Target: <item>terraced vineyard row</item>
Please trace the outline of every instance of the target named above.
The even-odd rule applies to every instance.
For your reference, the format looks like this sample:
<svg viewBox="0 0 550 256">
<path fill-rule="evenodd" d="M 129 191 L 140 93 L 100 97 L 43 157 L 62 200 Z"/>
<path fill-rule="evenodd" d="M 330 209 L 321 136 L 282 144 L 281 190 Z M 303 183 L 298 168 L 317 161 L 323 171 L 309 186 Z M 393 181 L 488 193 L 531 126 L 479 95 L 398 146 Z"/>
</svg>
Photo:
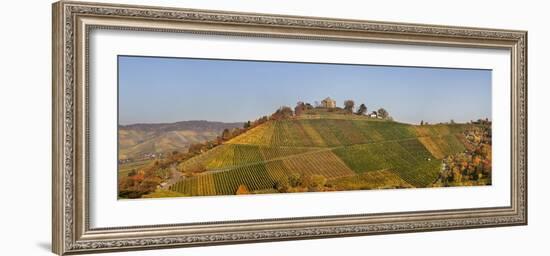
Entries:
<svg viewBox="0 0 550 256">
<path fill-rule="evenodd" d="M 177 192 L 192 196 L 198 195 L 202 195 L 206 196 L 215 195 L 217 194 L 213 177 L 212 175 L 201 175 L 192 177 L 178 182 L 171 186 L 170 189 Z"/>
<path fill-rule="evenodd" d="M 310 148 L 288 147 L 259 147 L 260 151 L 264 160 L 266 160 L 266 161 L 278 158 L 290 156 L 303 153 L 318 150 L 314 148 Z"/>
<path fill-rule="evenodd" d="M 367 142 L 366 138 L 353 124 L 353 122 L 365 122 L 363 121 L 359 121 L 337 120 L 316 120 L 321 123 L 316 125 L 325 126 L 329 128 L 331 133 L 334 134 L 340 143 L 340 145 L 347 145 L 358 144 Z"/>
<path fill-rule="evenodd" d="M 330 151 L 317 152 L 319 153 L 306 154 L 282 160 L 283 164 L 286 169 L 287 173 L 297 172 L 303 175 L 321 175 L 328 179 L 331 179 L 354 175 L 356 174 L 349 168 L 335 155 Z"/>
<path fill-rule="evenodd" d="M 409 184 L 404 180 L 392 171 L 386 170 L 378 170 L 380 171 L 375 171 L 363 173 L 355 176 L 339 178 L 329 182 L 329 184 L 337 190 L 357 190 L 372 189 L 395 188 L 409 188 L 414 186 Z"/>
<path fill-rule="evenodd" d="M 244 185 L 250 190 L 259 190 L 273 188 L 276 182 L 273 178 L 272 180 L 263 164 L 257 164 L 255 165 L 241 167 L 226 171 L 214 173 L 209 173 L 184 179 L 170 187 L 171 190 L 193 196 L 220 195 L 233 195 L 240 185 Z"/>
<path fill-rule="evenodd" d="M 230 145 L 230 147 L 234 150 L 234 154 L 233 165 L 240 165 L 257 162 L 260 162 L 265 161 L 264 160 L 261 153 L 259 149 L 260 148 L 256 146 L 238 145 Z"/>
<path fill-rule="evenodd" d="M 320 119 L 322 120 L 300 120 L 300 124 L 307 127 L 310 127 L 310 129 L 315 130 L 320 136 L 323 142 L 326 146 L 336 146 L 341 145 L 341 143 L 338 138 L 326 124 L 325 120 Z"/>
<path fill-rule="evenodd" d="M 441 124 L 437 125 L 412 126 L 409 127 L 414 131 L 417 136 L 422 137 L 428 136 L 429 137 L 438 137 L 451 135 L 455 134 L 459 134 L 472 125 L 464 124 L 446 124 L 442 125 Z"/>
<path fill-rule="evenodd" d="M 199 155 L 187 160 L 180 163 L 177 167 L 179 171 L 185 172 L 199 169 L 203 167 L 208 169 L 212 169 L 221 168 L 225 166 L 231 166 L 233 163 L 234 155 L 234 151 L 231 147 L 225 146 L 219 146 L 212 149 L 205 153 Z"/>
<path fill-rule="evenodd" d="M 216 185 L 216 191 L 221 195 L 227 195 L 234 194 L 240 185 L 245 185 L 250 191 L 266 189 L 272 188 L 275 184 L 277 182 L 271 179 L 266 169 L 264 164 L 257 164 L 255 165 L 241 167 L 227 171 L 212 174 Z"/>
<path fill-rule="evenodd" d="M 282 161 L 270 161 L 272 162 L 267 162 L 266 165 L 265 165 L 269 175 L 270 175 L 271 179 L 278 181 L 279 181 L 287 179 L 290 173 Z"/>
<path fill-rule="evenodd" d="M 307 135 L 312 144 L 319 147 L 323 147 L 327 146 L 327 140 L 321 135 L 320 131 L 319 131 L 313 127 L 309 121 L 305 120 L 301 120 L 300 122 L 300 126 L 301 128 Z"/>
<path fill-rule="evenodd" d="M 401 146 L 402 147 L 411 154 L 417 159 L 428 159 L 433 157 L 430 153 L 418 139 L 409 139 L 407 140 L 398 141 L 398 142 Z"/>
<path fill-rule="evenodd" d="M 438 159 L 442 159 L 446 156 L 458 153 L 463 151 L 466 149 L 463 143 L 459 139 L 456 135 L 449 135 L 441 137 L 419 137 L 419 141 L 429 150 L 432 155 Z"/>
<path fill-rule="evenodd" d="M 409 129 L 410 125 L 403 124 L 399 123 L 389 122 L 355 122 L 355 126 L 361 127 L 365 134 L 368 136 L 372 133 L 381 135 L 375 137 L 371 137 L 372 142 L 373 141 L 398 140 L 412 138 L 416 137 L 415 133 Z"/>
<path fill-rule="evenodd" d="M 393 166 L 392 170 L 394 170 L 399 176 L 412 185 L 419 187 L 424 187 L 434 182 L 438 177 L 441 161 L 434 159 L 416 159 L 408 152 L 411 157 L 409 157 L 403 152 L 398 152 L 404 148 L 393 145 L 389 147 L 382 153 L 391 160 L 389 160 Z"/>
<path fill-rule="evenodd" d="M 303 175 L 307 175 L 311 176 L 316 175 L 321 175 L 328 179 L 333 179 L 355 175 L 355 173 L 348 167 L 335 155 L 330 150 L 318 153 L 306 154 L 282 160 L 267 162 L 266 167 L 272 179 L 277 180 L 287 179 L 291 174 L 296 173 Z"/>
<path fill-rule="evenodd" d="M 340 180 L 347 183 L 377 186 L 385 182 L 391 186 L 407 186 L 424 187 L 436 180 L 439 172 L 442 157 L 463 151 L 465 147 L 459 136 L 469 125 L 437 125 L 415 126 L 394 122 L 353 119 L 299 119 L 269 121 L 248 131 L 213 149 L 179 164 L 178 169 L 183 171 L 206 168 L 209 172 L 180 181 L 172 186 L 172 190 L 191 195 L 223 195 L 234 194 L 239 185 L 246 185 L 250 191 L 272 189 L 277 182 L 286 179 L 293 173 L 299 173 L 303 175 L 322 175 L 331 181 Z"/>
<path fill-rule="evenodd" d="M 290 120 L 270 121 L 247 132 L 245 136 L 238 136 L 227 143 L 233 144 L 246 144 L 280 146 L 300 146 L 304 147 L 311 146 L 316 147 L 361 144 L 372 142 L 390 140 L 396 140 L 417 137 L 438 137 L 458 134 L 464 131 L 470 125 L 464 124 L 456 124 L 434 125 L 417 126 L 394 122 L 360 119 L 298 119 L 296 120 Z"/>
<path fill-rule="evenodd" d="M 237 136 L 226 143 L 230 144 L 243 144 L 266 145 L 270 145 L 271 140 L 274 130 L 274 122 L 269 122 L 253 128 L 246 132 L 246 136 Z"/>
<path fill-rule="evenodd" d="M 352 146 L 335 149 L 334 152 L 352 169 L 358 173 L 373 171 L 384 169 L 394 170 L 402 178 L 409 183 L 415 186 L 422 187 L 432 183 L 437 177 L 439 171 L 440 161 L 435 159 L 430 159 L 430 154 L 425 148 L 418 146 L 419 142 L 410 142 L 385 142 Z"/>
<path fill-rule="evenodd" d="M 245 136 L 239 136 L 228 143 L 233 144 L 249 144 L 256 145 L 314 147 L 329 147 L 346 145 L 361 144 L 380 141 L 394 140 L 398 140 L 423 136 L 445 136 L 461 132 L 466 125 L 449 125 L 415 126 L 394 122 L 373 121 L 365 120 L 325 119 L 299 119 L 297 120 L 291 120 L 271 121 L 247 132 Z"/>
<path fill-rule="evenodd" d="M 274 132 L 271 141 L 271 146 L 314 146 L 311 139 L 307 135 L 297 122 L 293 121 L 288 121 L 279 121 L 274 123 Z"/>
<path fill-rule="evenodd" d="M 190 170 L 194 170 L 201 169 L 198 167 L 203 167 L 209 170 L 215 170 L 224 169 L 247 164 L 261 162 L 302 153 L 318 149 L 314 148 L 288 147 L 272 147 L 252 145 L 226 144 L 217 147 L 209 151 L 183 162 L 179 164 L 178 169 L 184 172 Z"/>
<path fill-rule="evenodd" d="M 194 196 L 207 195 L 229 195 L 234 194 L 240 185 L 245 185 L 251 191 L 269 189 L 273 188 L 277 182 L 288 178 L 291 174 L 296 173 L 304 175 L 322 175 L 328 179 L 332 179 L 351 176 L 356 174 L 352 170 L 347 167 L 339 158 L 330 151 L 324 151 L 322 152 L 310 153 L 288 158 L 289 159 L 278 160 L 245 166 L 225 171 L 212 173 L 208 173 L 185 179 L 173 185 L 170 189 L 174 191 Z M 208 186 L 208 188 L 202 188 L 198 189 L 197 186 Z"/>
</svg>

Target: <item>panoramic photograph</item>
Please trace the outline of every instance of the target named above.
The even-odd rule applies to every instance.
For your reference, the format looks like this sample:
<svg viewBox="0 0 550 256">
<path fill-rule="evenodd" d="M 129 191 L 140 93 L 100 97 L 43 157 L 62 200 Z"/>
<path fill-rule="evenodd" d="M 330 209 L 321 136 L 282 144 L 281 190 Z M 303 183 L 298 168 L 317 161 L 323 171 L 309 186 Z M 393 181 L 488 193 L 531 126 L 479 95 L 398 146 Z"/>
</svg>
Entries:
<svg viewBox="0 0 550 256">
<path fill-rule="evenodd" d="M 118 56 L 118 199 L 210 196 L 421 188 L 440 189 L 446 187 L 491 185 L 492 153 L 491 70 L 471 69 L 261 61 L 130 56 Z"/>
</svg>

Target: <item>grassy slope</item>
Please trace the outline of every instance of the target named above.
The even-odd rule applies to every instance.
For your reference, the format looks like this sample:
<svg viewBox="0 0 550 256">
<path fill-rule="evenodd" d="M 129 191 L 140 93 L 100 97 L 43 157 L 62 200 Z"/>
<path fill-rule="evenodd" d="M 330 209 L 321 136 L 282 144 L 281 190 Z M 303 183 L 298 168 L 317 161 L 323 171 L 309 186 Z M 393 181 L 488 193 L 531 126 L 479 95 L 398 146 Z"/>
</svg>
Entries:
<svg viewBox="0 0 550 256">
<path fill-rule="evenodd" d="M 234 194 L 239 184 L 244 184 L 251 190 L 271 189 L 278 180 L 285 179 L 290 173 L 320 174 L 331 180 L 348 178 L 363 181 L 367 179 L 380 179 L 380 175 L 388 172 L 402 179 L 402 184 L 424 187 L 436 180 L 440 166 L 440 160 L 443 156 L 465 150 L 458 137 L 467 125 L 460 124 L 444 125 L 415 126 L 401 123 L 353 117 L 345 119 L 342 115 L 325 115 L 320 118 L 308 118 L 293 120 L 270 121 L 252 129 L 243 134 L 212 150 L 180 164 L 178 168 L 183 171 L 198 165 L 206 167 L 210 172 L 183 180 L 172 187 L 173 190 L 192 195 Z M 373 187 L 382 187 L 395 185 L 396 177 L 388 177 L 388 184 L 373 183 Z M 372 175 L 365 175 L 367 173 L 381 170 L 392 170 Z M 210 188 L 192 188 L 197 186 L 205 186 Z"/>
</svg>

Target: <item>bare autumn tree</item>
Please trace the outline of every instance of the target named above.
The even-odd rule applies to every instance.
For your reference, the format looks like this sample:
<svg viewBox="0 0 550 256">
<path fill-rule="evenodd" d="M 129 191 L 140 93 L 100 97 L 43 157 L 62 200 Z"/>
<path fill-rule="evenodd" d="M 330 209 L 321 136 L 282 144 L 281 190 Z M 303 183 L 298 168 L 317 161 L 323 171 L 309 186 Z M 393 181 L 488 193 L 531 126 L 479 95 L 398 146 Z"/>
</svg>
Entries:
<svg viewBox="0 0 550 256">
<path fill-rule="evenodd" d="M 278 120 L 283 119 L 287 119 L 293 116 L 293 111 L 290 107 L 286 106 L 283 106 L 277 110 L 274 114 L 271 115 L 272 119 Z"/>
<path fill-rule="evenodd" d="M 296 116 L 298 116 L 302 114 L 306 108 L 306 106 L 304 102 L 300 101 L 299 101 L 294 109 L 294 112 Z"/>
<path fill-rule="evenodd" d="M 250 192 L 247 187 L 247 186 L 242 184 L 240 185 L 239 185 L 238 189 L 237 189 L 235 194 L 238 195 L 250 194 Z"/>
<path fill-rule="evenodd" d="M 291 108 L 287 106 L 284 106 L 280 108 L 280 112 L 282 113 L 284 118 L 288 118 L 293 116 L 293 114 L 294 114 L 292 109 Z"/>
<path fill-rule="evenodd" d="M 353 100 L 345 100 L 344 103 L 344 108 L 347 112 L 352 113 L 353 111 L 353 109 L 355 104 Z"/>
<path fill-rule="evenodd" d="M 358 115 L 365 115 L 363 114 L 367 113 L 367 106 L 366 108 L 365 104 L 361 104 L 358 109 L 356 113 Z"/>
<path fill-rule="evenodd" d="M 197 154 L 202 152 L 206 150 L 207 148 L 207 146 L 205 144 L 201 143 L 194 143 L 190 145 L 188 149 L 188 153 Z"/>
<path fill-rule="evenodd" d="M 221 138 L 223 139 L 221 140 L 227 140 L 231 139 L 231 134 L 230 130 L 226 128 L 226 129 L 223 130 Z"/>
</svg>

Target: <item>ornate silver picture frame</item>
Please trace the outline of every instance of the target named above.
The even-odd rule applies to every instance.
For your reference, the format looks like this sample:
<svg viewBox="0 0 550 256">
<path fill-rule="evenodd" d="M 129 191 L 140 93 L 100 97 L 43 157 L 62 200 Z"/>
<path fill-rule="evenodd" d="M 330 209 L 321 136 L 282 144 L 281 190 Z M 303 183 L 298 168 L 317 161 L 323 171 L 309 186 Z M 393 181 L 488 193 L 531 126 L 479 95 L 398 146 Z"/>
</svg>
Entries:
<svg viewBox="0 0 550 256">
<path fill-rule="evenodd" d="M 62 1 L 53 4 L 53 58 L 52 63 L 53 159 L 52 163 L 53 223 L 52 245 L 54 252 L 61 255 L 68 254 L 175 247 L 195 246 L 351 236 L 521 225 L 527 225 L 527 31 L 458 27 L 306 17 L 139 6 L 103 4 Z M 511 105 L 510 142 L 510 205 L 492 207 L 443 210 L 391 212 L 247 220 L 94 228 L 90 227 L 90 170 L 89 67 L 91 59 L 89 58 L 90 32 L 99 29 L 159 32 L 159 37 L 164 32 L 251 37 L 379 43 L 430 46 L 445 46 L 490 49 L 504 49 L 510 51 L 510 100 Z"/>
</svg>

